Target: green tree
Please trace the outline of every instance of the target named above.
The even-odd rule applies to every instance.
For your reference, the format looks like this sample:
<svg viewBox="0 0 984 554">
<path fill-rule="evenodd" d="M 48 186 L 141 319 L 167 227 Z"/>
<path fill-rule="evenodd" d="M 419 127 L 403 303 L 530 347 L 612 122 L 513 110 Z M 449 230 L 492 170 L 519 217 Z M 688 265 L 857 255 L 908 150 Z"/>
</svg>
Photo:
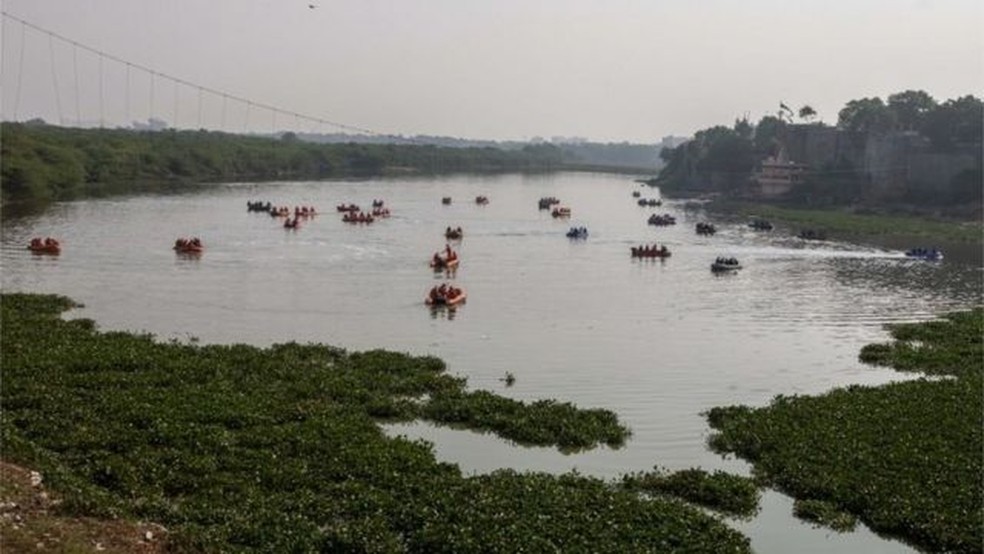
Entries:
<svg viewBox="0 0 984 554">
<path fill-rule="evenodd" d="M 905 130 L 916 130 L 920 128 L 926 115 L 937 107 L 937 102 L 927 92 L 920 90 L 908 90 L 903 92 L 890 95 L 887 104 L 893 115 L 899 128 Z"/>
<path fill-rule="evenodd" d="M 798 115 L 800 119 L 810 122 L 816 117 L 817 113 L 810 105 L 805 105 L 799 109 Z"/>
<path fill-rule="evenodd" d="M 780 141 L 780 135 L 785 124 L 779 117 L 768 115 L 763 117 L 755 127 L 754 140 L 754 145 L 756 153 L 762 158 L 767 156 L 774 155 L 778 152 Z"/>
<path fill-rule="evenodd" d="M 984 102 L 970 94 L 956 99 L 948 100 L 926 114 L 922 122 L 921 132 L 929 138 L 934 148 L 945 151 L 951 149 L 958 144 L 982 144 L 982 121 L 984 121 Z"/>
<path fill-rule="evenodd" d="M 874 133 L 884 133 L 893 129 L 895 125 L 894 114 L 879 97 L 850 100 L 839 113 L 838 127 L 852 131 Z"/>
</svg>

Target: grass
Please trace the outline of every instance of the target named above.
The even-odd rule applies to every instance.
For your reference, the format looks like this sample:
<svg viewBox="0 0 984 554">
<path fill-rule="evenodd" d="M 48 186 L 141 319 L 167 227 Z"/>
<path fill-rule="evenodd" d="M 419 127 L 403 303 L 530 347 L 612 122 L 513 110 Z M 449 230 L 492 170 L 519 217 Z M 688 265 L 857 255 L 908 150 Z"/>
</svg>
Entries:
<svg viewBox="0 0 984 554">
<path fill-rule="evenodd" d="M 889 215 L 856 213 L 840 209 L 819 209 L 793 208 L 771 205 L 718 200 L 707 206 L 712 210 L 737 213 L 745 217 L 759 217 L 802 229 L 824 230 L 831 234 L 843 236 L 887 236 L 922 237 L 929 241 L 981 242 L 984 230 L 981 222 L 957 222 L 910 215 Z"/>
<path fill-rule="evenodd" d="M 855 515 L 876 531 L 902 538 L 928 551 L 979 552 L 984 536 L 981 480 L 984 445 L 984 355 L 981 350 L 984 333 L 984 310 L 975 309 L 932 322 L 891 326 L 893 344 L 865 347 L 861 359 L 911 371 L 923 370 L 946 378 L 900 382 L 877 387 L 852 386 L 815 397 L 776 397 L 769 406 L 757 409 L 741 406 L 712 409 L 707 416 L 716 432 L 709 441 L 714 450 L 734 453 L 752 462 L 758 477 L 799 499 L 822 501 L 843 512 Z"/>
<path fill-rule="evenodd" d="M 284 344 L 262 349 L 244 345 L 208 346 L 155 342 L 151 336 L 98 331 L 90 320 L 60 320 L 59 314 L 74 304 L 64 297 L 12 294 L 0 297 L 4 389 L 0 429 L 5 459 L 41 472 L 47 485 L 62 498 L 57 515 L 157 523 L 167 528 L 166 549 L 179 552 L 509 552 L 522 551 L 609 552 L 749 552 L 749 540 L 696 507 L 658 497 L 650 498 L 607 482 L 573 473 L 559 476 L 505 471 L 465 478 L 456 465 L 436 462 L 430 443 L 386 436 L 378 423 L 424 418 L 498 433 L 517 440 L 561 447 L 619 443 L 629 434 L 612 413 L 551 401 L 523 404 L 487 393 L 465 391 L 466 381 L 447 375 L 440 359 L 380 351 L 351 353 L 325 345 Z"/>
</svg>

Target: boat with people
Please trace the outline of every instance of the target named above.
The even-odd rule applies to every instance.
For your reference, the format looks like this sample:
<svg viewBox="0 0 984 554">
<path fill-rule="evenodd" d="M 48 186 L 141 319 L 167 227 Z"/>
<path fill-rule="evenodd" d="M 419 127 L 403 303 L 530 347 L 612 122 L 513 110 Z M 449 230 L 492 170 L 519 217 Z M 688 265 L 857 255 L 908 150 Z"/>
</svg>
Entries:
<svg viewBox="0 0 984 554">
<path fill-rule="evenodd" d="M 660 226 L 666 226 L 675 225 L 676 221 L 675 217 L 669 214 L 664 214 L 660 215 L 654 214 L 649 217 L 647 222 L 649 225 Z"/>
<path fill-rule="evenodd" d="M 742 269 L 740 262 L 735 257 L 717 257 L 715 261 L 711 264 L 710 268 L 712 272 L 721 272 L 736 271 Z"/>
<path fill-rule="evenodd" d="M 644 245 L 635 247 L 631 247 L 631 257 L 636 258 L 667 258 L 671 256 L 671 253 L 664 243 L 661 247 L 654 243 L 653 245 Z"/>
<path fill-rule="evenodd" d="M 61 253 L 61 246 L 59 241 L 51 237 L 39 238 L 41 237 L 33 237 L 27 247 L 32 253 L 41 254 L 49 254 L 56 255 Z"/>
<path fill-rule="evenodd" d="M 489 203 L 489 201 L 488 197 L 484 196 L 476 196 L 475 201 L 476 204 L 481 205 L 485 205 Z"/>
<path fill-rule="evenodd" d="M 425 299 L 425 304 L 429 306 L 436 307 L 444 306 L 451 307 L 464 303 L 467 298 L 466 292 L 462 288 L 451 285 L 447 283 L 442 283 L 441 285 L 432 287 Z"/>
<path fill-rule="evenodd" d="M 271 206 L 269 213 L 272 217 L 289 217 L 291 212 L 288 206 Z"/>
<path fill-rule="evenodd" d="M 551 214 L 553 218 L 563 218 L 571 216 L 571 208 L 567 207 L 556 207 L 552 210 Z"/>
<path fill-rule="evenodd" d="M 450 197 L 443 197 L 442 200 L 442 204 L 445 205 L 450 205 L 452 202 L 452 198 Z"/>
<path fill-rule="evenodd" d="M 461 227 L 452 228 L 448 226 L 445 231 L 445 238 L 451 240 L 460 240 L 463 236 L 463 231 Z"/>
<path fill-rule="evenodd" d="M 361 211 L 361 208 L 353 203 L 348 204 L 341 204 L 336 206 L 337 212 L 357 212 Z"/>
<path fill-rule="evenodd" d="M 313 217 L 318 214 L 313 206 L 294 206 L 294 217 L 297 218 L 302 217 L 306 218 Z"/>
<path fill-rule="evenodd" d="M 641 198 L 636 202 L 640 206 L 644 206 L 655 207 L 662 206 L 662 201 L 658 199 L 651 198 L 647 199 Z"/>
<path fill-rule="evenodd" d="M 447 244 L 443 252 L 435 252 L 430 261 L 430 265 L 435 271 L 448 270 L 452 270 L 457 268 L 460 262 L 458 254 Z"/>
<path fill-rule="evenodd" d="M 384 203 L 384 200 L 380 199 L 373 199 L 372 203 L 372 207 L 375 208 L 379 208 L 383 207 Z"/>
<path fill-rule="evenodd" d="M 558 198 L 552 196 L 550 197 L 541 197 L 538 202 L 538 206 L 540 210 L 546 210 L 550 209 L 553 205 L 561 203 Z"/>
<path fill-rule="evenodd" d="M 370 214 L 374 217 L 383 218 L 387 218 L 391 216 L 391 212 L 388 208 L 378 207 L 374 207 Z"/>
<path fill-rule="evenodd" d="M 641 192 L 639 191 L 634 191 L 633 190 L 632 195 L 635 198 L 637 198 L 641 197 Z"/>
<path fill-rule="evenodd" d="M 355 224 L 369 224 L 374 221 L 374 217 L 370 214 L 361 211 L 357 212 L 350 211 L 343 215 L 342 220 L 343 222 Z"/>
<path fill-rule="evenodd" d="M 580 226 L 582 227 L 571 227 L 566 234 L 567 237 L 573 239 L 587 239 L 589 233 L 586 227 Z"/>
<path fill-rule="evenodd" d="M 296 229 L 300 228 L 300 217 L 296 217 L 292 219 L 292 218 L 288 217 L 283 224 L 284 229 L 292 229 L 296 230 Z"/>
<path fill-rule="evenodd" d="M 904 252 L 906 257 L 928 261 L 939 261 L 943 259 L 944 255 L 942 250 L 936 247 L 929 248 L 917 247 Z"/>
<path fill-rule="evenodd" d="M 173 249 L 178 253 L 183 254 L 201 254 L 204 250 L 204 246 L 198 237 L 186 238 L 183 237 L 176 239 Z"/>
<path fill-rule="evenodd" d="M 273 208 L 272 202 L 255 201 L 251 201 L 247 200 L 247 212 L 270 212 Z"/>
<path fill-rule="evenodd" d="M 766 231 L 771 231 L 774 227 L 772 223 L 766 220 L 762 219 L 755 219 L 749 223 L 749 227 L 755 230 Z"/>
<path fill-rule="evenodd" d="M 695 230 L 698 235 L 713 236 L 716 232 L 716 228 L 713 224 L 704 222 L 698 222 L 696 225 Z"/>
</svg>

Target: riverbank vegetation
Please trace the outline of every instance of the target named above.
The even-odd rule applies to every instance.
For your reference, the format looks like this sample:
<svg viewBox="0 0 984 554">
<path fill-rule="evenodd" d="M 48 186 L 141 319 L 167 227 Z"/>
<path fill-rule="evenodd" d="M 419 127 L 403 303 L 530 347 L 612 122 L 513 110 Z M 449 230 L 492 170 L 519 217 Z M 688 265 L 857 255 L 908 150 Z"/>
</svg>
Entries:
<svg viewBox="0 0 984 554">
<path fill-rule="evenodd" d="M 504 471 L 465 478 L 456 465 L 437 462 L 429 443 L 386 436 L 378 423 L 428 418 L 553 446 L 617 444 L 629 433 L 611 413 L 551 402 L 529 404 L 507 401 L 506 416 L 489 414 L 486 406 L 504 404 L 494 394 L 465 392 L 465 380 L 448 375 L 441 360 L 380 351 L 352 353 L 324 345 L 283 344 L 264 349 L 243 345 L 215 346 L 155 342 L 151 336 L 96 330 L 93 321 L 60 319 L 59 315 L 74 304 L 64 297 L 6 294 L 0 298 L 4 389 L 0 428 L 6 460 L 41 472 L 47 485 L 61 497 L 59 514 L 137 520 L 162 524 L 169 551 L 488 552 L 545 551 L 637 552 L 748 552 L 749 540 L 697 508 L 573 473 L 560 476 Z"/>
<path fill-rule="evenodd" d="M 518 150 L 506 150 L 488 147 L 456 148 L 414 144 L 318 144 L 300 141 L 291 133 L 277 139 L 204 131 L 174 131 L 145 132 L 116 129 L 92 129 L 70 128 L 34 123 L 3 123 L 0 166 L 4 202 L 62 200 L 124 192 L 170 189 L 177 184 L 264 180 L 317 179 L 379 175 L 387 173 L 427 173 L 548 170 L 561 168 L 563 155 L 560 149 L 550 144 L 532 144 Z"/>
<path fill-rule="evenodd" d="M 979 552 L 983 539 L 981 523 L 984 519 L 981 486 L 984 421 L 984 310 L 978 309 L 931 322 L 890 326 L 894 343 L 863 348 L 861 360 L 907 371 L 921 371 L 934 377 L 873 387 L 851 386 L 818 397 L 778 396 L 769 406 L 757 409 L 741 406 L 711 409 L 707 418 L 717 432 L 709 441 L 716 451 L 733 453 L 753 463 L 757 477 L 801 500 L 820 500 L 841 511 L 855 515 L 875 531 L 903 538 L 922 548 L 942 552 Z M 816 503 L 800 511 L 819 520 Z"/>
<path fill-rule="evenodd" d="M 965 222 L 926 217 L 914 214 L 898 215 L 874 213 L 870 210 L 854 210 L 834 208 L 817 209 L 786 207 L 777 205 L 720 199 L 715 199 L 706 205 L 707 210 L 735 214 L 747 218 L 762 218 L 774 223 L 784 224 L 795 229 L 820 229 L 833 237 L 851 240 L 863 240 L 871 237 L 888 236 L 915 238 L 945 242 L 981 242 L 984 235 L 984 226 L 980 221 Z"/>
</svg>

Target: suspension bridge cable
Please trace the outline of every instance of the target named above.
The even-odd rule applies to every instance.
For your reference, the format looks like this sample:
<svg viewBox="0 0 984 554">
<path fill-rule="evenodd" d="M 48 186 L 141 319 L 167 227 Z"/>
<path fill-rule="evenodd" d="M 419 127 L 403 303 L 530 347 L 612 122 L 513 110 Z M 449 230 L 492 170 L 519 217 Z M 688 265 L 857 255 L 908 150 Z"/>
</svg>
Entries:
<svg viewBox="0 0 984 554">
<path fill-rule="evenodd" d="M 174 121 L 173 126 L 176 130 L 179 126 L 179 96 L 178 83 L 174 81 L 174 104 L 173 115 Z"/>
<path fill-rule="evenodd" d="M 17 78 L 17 83 L 15 96 L 14 113 L 14 120 L 16 120 L 18 115 L 21 92 L 21 87 L 23 79 L 24 53 L 26 44 L 25 37 L 26 27 L 22 22 L 21 29 L 21 38 Z"/>
<path fill-rule="evenodd" d="M 49 34 L 48 42 L 51 65 L 51 71 L 53 87 L 55 95 L 56 107 L 60 125 L 64 122 L 60 99 L 59 87 L 57 77 L 53 39 Z"/>
<path fill-rule="evenodd" d="M 194 88 L 199 88 L 214 95 L 246 104 L 251 104 L 259 108 L 281 113 L 287 115 L 296 115 L 300 118 L 311 121 L 354 132 L 376 136 L 388 136 L 387 134 L 367 128 L 343 123 L 320 117 L 306 115 L 283 109 L 266 103 L 254 102 L 244 97 L 235 95 L 157 71 L 149 67 L 123 59 L 119 57 L 78 42 L 53 31 L 48 30 L 9 13 L 5 11 L 0 11 L 2 16 L 21 23 L 22 27 L 26 27 L 68 43 L 74 47 L 73 58 L 77 49 L 81 49 L 117 63 L 130 65 L 151 75 L 152 89 L 154 75 Z M 77 61 L 76 64 L 76 92 L 77 116 L 78 111 Z M 151 112 L 153 108 L 153 89 L 151 91 Z M 411 143 L 416 140 L 403 138 Z"/>
<path fill-rule="evenodd" d="M 79 92 L 79 79 L 77 57 L 77 48 L 73 48 L 73 60 L 74 76 L 75 94 L 76 120 L 76 125 L 81 125 L 80 95 Z"/>
<path fill-rule="evenodd" d="M 148 121 L 148 125 L 150 122 L 154 115 L 154 91 L 155 85 L 154 72 L 150 72 L 149 77 L 149 98 Z"/>
<path fill-rule="evenodd" d="M 99 100 L 100 122 L 100 128 L 104 127 L 105 120 L 104 111 L 104 83 L 103 62 L 103 58 L 100 56 L 98 65 L 99 79 Z"/>
<path fill-rule="evenodd" d="M 126 77 L 125 88 L 125 123 L 129 125 L 130 119 L 130 65 L 128 62 L 126 65 L 125 79 Z"/>
</svg>

